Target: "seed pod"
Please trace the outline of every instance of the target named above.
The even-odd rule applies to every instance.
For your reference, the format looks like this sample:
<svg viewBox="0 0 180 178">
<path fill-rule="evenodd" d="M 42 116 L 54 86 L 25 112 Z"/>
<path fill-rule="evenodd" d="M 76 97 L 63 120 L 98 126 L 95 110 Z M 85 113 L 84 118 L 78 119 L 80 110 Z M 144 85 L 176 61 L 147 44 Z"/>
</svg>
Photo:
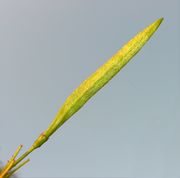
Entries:
<svg viewBox="0 0 180 178">
<path fill-rule="evenodd" d="M 55 118 L 46 131 L 38 137 L 38 138 L 34 143 L 31 148 L 34 149 L 41 146 L 57 129 L 75 113 L 98 91 L 114 76 L 119 72 L 121 68 L 125 66 L 135 54 L 139 52 L 139 51 L 149 39 L 157 29 L 161 23 L 163 19 L 164 18 L 160 18 L 147 27 L 142 31 L 140 32 L 126 44 L 113 56 L 95 72 L 84 81 L 81 84 L 77 89 L 75 89 L 72 93 L 66 100 L 60 109 Z"/>
</svg>

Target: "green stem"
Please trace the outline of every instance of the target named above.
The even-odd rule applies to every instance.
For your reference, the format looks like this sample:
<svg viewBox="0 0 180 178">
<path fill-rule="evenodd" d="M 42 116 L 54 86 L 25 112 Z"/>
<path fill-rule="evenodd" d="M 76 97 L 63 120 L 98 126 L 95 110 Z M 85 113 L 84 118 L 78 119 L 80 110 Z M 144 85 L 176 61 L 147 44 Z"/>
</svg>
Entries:
<svg viewBox="0 0 180 178">
<path fill-rule="evenodd" d="M 18 166 L 6 175 L 5 178 L 9 178 L 11 176 L 19 169 L 31 160 L 29 159 L 27 159 L 27 160 L 18 165 Z"/>
<path fill-rule="evenodd" d="M 13 168 L 14 167 L 24 159 L 35 149 L 30 149 L 27 151 L 21 156 L 16 160 L 12 167 Z"/>
</svg>

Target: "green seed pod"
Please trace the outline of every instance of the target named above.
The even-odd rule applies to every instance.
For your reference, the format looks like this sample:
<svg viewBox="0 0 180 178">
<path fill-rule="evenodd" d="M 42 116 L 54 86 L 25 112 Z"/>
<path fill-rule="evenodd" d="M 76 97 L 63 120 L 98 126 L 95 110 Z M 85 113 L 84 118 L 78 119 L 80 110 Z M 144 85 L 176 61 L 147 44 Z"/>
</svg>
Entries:
<svg viewBox="0 0 180 178">
<path fill-rule="evenodd" d="M 140 32 L 126 44 L 113 56 L 95 72 L 84 81 L 81 83 L 79 87 L 72 92 L 72 93 L 66 100 L 60 109 L 55 118 L 46 131 L 38 137 L 38 138 L 34 143 L 31 148 L 32 149 L 39 147 L 44 143 L 45 143 L 50 136 L 66 121 L 83 106 L 86 102 L 110 80 L 114 76 L 121 70 L 121 68 L 125 66 L 135 54 L 139 52 L 139 51 L 149 39 L 157 29 L 161 23 L 163 19 L 164 18 L 160 18 L 147 27 L 142 31 Z"/>
</svg>

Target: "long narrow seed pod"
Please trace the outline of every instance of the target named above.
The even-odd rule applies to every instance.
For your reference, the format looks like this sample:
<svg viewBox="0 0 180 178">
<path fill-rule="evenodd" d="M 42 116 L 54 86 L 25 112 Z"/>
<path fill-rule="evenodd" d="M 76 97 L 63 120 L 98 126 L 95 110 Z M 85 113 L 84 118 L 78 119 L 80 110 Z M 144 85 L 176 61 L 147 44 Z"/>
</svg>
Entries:
<svg viewBox="0 0 180 178">
<path fill-rule="evenodd" d="M 79 87 L 72 92 L 72 93 L 66 100 L 60 109 L 55 118 L 50 125 L 35 141 L 28 151 L 23 154 L 19 159 L 17 159 L 13 166 L 14 167 L 26 157 L 33 151 L 37 148 L 44 144 L 53 133 L 65 122 L 84 105 L 87 101 L 107 83 L 114 76 L 126 65 L 135 54 L 139 52 L 139 51 L 150 38 L 158 28 L 161 23 L 163 20 L 163 18 L 160 18 L 147 27 L 142 31 L 140 32 L 126 44 L 111 58 L 95 72 L 84 81 L 82 83 Z"/>
<path fill-rule="evenodd" d="M 140 32 L 126 44 L 111 58 L 95 72 L 84 81 L 82 83 L 77 89 L 72 92 L 72 93 L 66 100 L 60 109 L 55 118 L 48 128 L 48 129 L 43 132 L 34 143 L 31 148 L 32 149 L 39 147 L 44 143 L 45 143 L 50 136 L 66 121 L 84 105 L 89 99 L 107 83 L 114 76 L 119 72 L 121 68 L 125 66 L 135 54 L 139 52 L 139 51 L 149 39 L 157 29 L 161 23 L 163 19 L 164 18 L 160 18 L 144 29 L 144 30 Z"/>
</svg>

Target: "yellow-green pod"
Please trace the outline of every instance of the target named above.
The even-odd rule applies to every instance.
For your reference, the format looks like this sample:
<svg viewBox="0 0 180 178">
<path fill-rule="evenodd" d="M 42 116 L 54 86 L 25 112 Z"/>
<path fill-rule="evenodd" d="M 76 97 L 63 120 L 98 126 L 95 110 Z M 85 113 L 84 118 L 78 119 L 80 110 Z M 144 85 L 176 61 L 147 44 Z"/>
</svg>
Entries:
<svg viewBox="0 0 180 178">
<path fill-rule="evenodd" d="M 72 93 L 66 100 L 60 109 L 55 118 L 46 131 L 38 137 L 38 138 L 34 143 L 31 148 L 35 149 L 36 148 L 41 146 L 57 129 L 75 113 L 98 91 L 114 76 L 119 72 L 121 68 L 125 66 L 136 53 L 140 50 L 153 34 L 157 29 L 161 23 L 163 19 L 164 18 L 160 18 L 144 29 L 144 30 L 140 32 L 126 44 L 113 56 L 95 72 L 84 81 L 81 83 L 79 87 L 72 92 Z"/>
</svg>

